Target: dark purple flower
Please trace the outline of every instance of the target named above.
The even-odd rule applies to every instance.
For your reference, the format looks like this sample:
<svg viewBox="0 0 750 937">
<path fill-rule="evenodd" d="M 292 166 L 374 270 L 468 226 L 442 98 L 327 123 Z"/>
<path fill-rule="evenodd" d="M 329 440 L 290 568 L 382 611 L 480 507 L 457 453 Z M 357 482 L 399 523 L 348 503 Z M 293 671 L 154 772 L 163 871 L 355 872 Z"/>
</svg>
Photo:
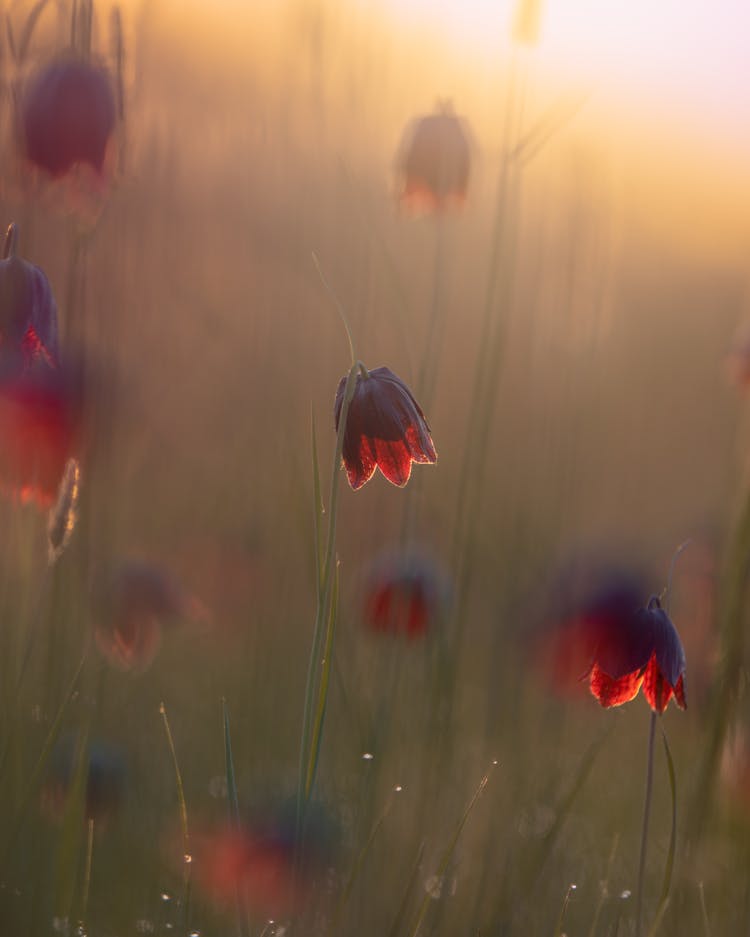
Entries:
<svg viewBox="0 0 750 937">
<path fill-rule="evenodd" d="M 377 466 L 390 483 L 403 487 L 409 480 L 412 462 L 436 463 L 437 456 L 424 414 L 405 383 L 385 366 L 371 370 L 366 377 L 358 373 L 353 397 L 350 403 L 344 435 L 342 456 L 350 485 L 355 491 L 363 486 L 372 476 Z M 337 389 L 334 411 L 337 432 L 347 378 L 342 378 Z"/>
<path fill-rule="evenodd" d="M 21 112 L 21 126 L 25 155 L 31 163 L 54 177 L 64 176 L 78 163 L 88 164 L 98 173 L 102 173 L 107 145 L 116 124 L 116 104 L 110 76 L 104 68 L 72 57 L 52 62 L 33 75 L 23 97 Z"/>
<path fill-rule="evenodd" d="M 439 212 L 448 207 L 461 205 L 465 199 L 468 186 L 471 160 L 471 150 L 468 133 L 464 121 L 454 114 L 448 105 L 442 105 L 436 113 L 417 118 L 410 123 L 404 134 L 397 157 L 397 169 L 400 179 L 400 200 L 408 207 L 420 210 Z"/>
<path fill-rule="evenodd" d="M 589 683 L 592 693 L 604 707 L 620 705 L 634 698 L 642 686 L 649 705 L 657 712 L 662 713 L 673 696 L 679 708 L 686 709 L 684 682 L 686 666 L 684 651 L 676 628 L 662 608 L 657 597 L 652 597 L 646 608 L 641 608 L 616 627 L 602 626 L 595 635 L 595 645 Z"/>
<path fill-rule="evenodd" d="M 10 225 L 6 237 L 4 256 L 0 261 L 0 376 L 7 376 L 25 371 L 39 359 L 51 366 L 56 366 L 59 357 L 58 346 L 57 307 L 48 279 L 40 268 L 15 254 L 17 234 L 16 225 Z"/>
</svg>

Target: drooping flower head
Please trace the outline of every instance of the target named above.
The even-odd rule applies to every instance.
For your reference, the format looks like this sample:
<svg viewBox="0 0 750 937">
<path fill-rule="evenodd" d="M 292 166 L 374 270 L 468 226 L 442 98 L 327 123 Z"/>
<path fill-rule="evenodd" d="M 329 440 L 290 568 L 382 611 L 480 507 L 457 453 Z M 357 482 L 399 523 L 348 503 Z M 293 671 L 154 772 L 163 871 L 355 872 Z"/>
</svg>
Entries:
<svg viewBox="0 0 750 937">
<path fill-rule="evenodd" d="M 116 104 L 110 76 L 104 68 L 76 58 L 68 57 L 51 62 L 32 76 L 23 96 L 21 110 L 21 126 L 23 150 L 28 161 L 54 178 L 65 176 L 76 164 L 86 164 L 98 174 L 102 174 L 107 146 L 116 124 Z"/>
<path fill-rule="evenodd" d="M 57 307 L 48 279 L 40 268 L 17 255 L 17 227 L 11 223 L 6 234 L 3 256 L 0 260 L 0 376 L 7 376 L 25 371 L 39 359 L 51 366 L 56 366 L 59 357 L 58 342 Z"/>
<path fill-rule="evenodd" d="M 465 122 L 454 113 L 449 103 L 440 103 L 436 112 L 413 120 L 406 128 L 396 158 L 400 201 L 406 207 L 417 211 L 436 212 L 462 205 L 467 193 L 471 161 L 471 147 Z"/>
<path fill-rule="evenodd" d="M 679 708 L 686 709 L 684 681 L 686 666 L 684 651 L 677 630 L 658 600 L 654 595 L 645 608 L 640 608 L 626 619 L 614 626 L 610 623 L 603 624 L 593 633 L 594 644 L 593 661 L 589 681 L 591 691 L 603 707 L 620 705 L 634 699 L 642 685 L 646 699 L 654 711 L 662 713 L 673 696 Z"/>
<path fill-rule="evenodd" d="M 364 614 L 366 624 L 372 631 L 393 635 L 403 635 L 411 640 L 423 637 L 431 631 L 444 615 L 449 597 L 449 587 L 445 576 L 433 560 L 426 555 L 412 551 L 389 552 L 378 560 L 371 569 L 365 589 L 365 601 Z"/>
<path fill-rule="evenodd" d="M 402 487 L 409 481 L 412 462 L 435 464 L 437 456 L 424 414 L 405 383 L 386 367 L 379 367 L 365 375 L 358 373 L 353 396 L 350 402 L 344 434 L 342 458 L 351 487 L 357 491 L 372 477 L 377 467 L 392 484 Z M 337 389 L 334 408 L 335 425 L 338 430 L 346 383 L 346 378 L 342 378 Z"/>
<path fill-rule="evenodd" d="M 160 648 L 163 628 L 179 620 L 189 618 L 193 612 L 194 601 L 168 572 L 156 566 L 138 560 L 122 563 L 109 575 L 102 578 L 96 587 L 94 595 L 95 615 L 95 637 L 98 648 L 107 661 L 117 669 L 139 673 L 148 669 Z"/>
<path fill-rule="evenodd" d="M 602 633 L 626 633 L 630 619 L 641 605 L 644 586 L 641 576 L 619 563 L 603 562 L 588 556 L 575 556 L 558 570 L 545 594 L 541 609 L 534 613 L 537 623 L 530 636 L 530 650 L 534 666 L 541 674 L 547 686 L 559 694 L 583 697 L 585 691 L 585 679 L 589 675 Z"/>
</svg>

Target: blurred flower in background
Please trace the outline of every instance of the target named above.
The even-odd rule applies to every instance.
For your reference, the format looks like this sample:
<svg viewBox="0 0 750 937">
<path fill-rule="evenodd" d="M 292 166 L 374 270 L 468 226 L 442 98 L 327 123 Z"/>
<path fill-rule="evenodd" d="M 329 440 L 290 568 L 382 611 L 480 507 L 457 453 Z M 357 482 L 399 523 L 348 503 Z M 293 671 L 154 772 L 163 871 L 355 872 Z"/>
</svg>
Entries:
<svg viewBox="0 0 750 937">
<path fill-rule="evenodd" d="M 180 621 L 191 620 L 201 615 L 202 607 L 169 572 L 158 566 L 138 561 L 130 561 L 122 564 L 107 575 L 103 575 L 95 585 L 93 599 L 96 642 L 100 652 L 110 664 L 120 670 L 141 673 L 150 666 L 160 647 L 163 629 Z"/>
<path fill-rule="evenodd" d="M 66 366 L 50 366 L 45 363 L 31 368 L 21 375 L 0 375 L 0 438 L 3 444 L 0 448 L 0 490 L 24 502 L 33 501 L 43 508 L 49 507 L 54 501 L 69 458 L 80 448 L 82 436 L 82 400 L 80 374 Z"/>
<path fill-rule="evenodd" d="M 56 60 L 46 65 L 31 76 L 23 93 L 21 109 L 22 148 L 28 162 L 54 178 L 61 177 L 80 164 L 89 166 L 96 174 L 102 175 L 108 145 L 116 124 L 116 103 L 110 75 L 105 68 L 71 57 Z"/>
<path fill-rule="evenodd" d="M 374 563 L 367 578 L 364 593 L 364 619 L 368 627 L 376 632 L 394 635 L 403 635 L 411 640 L 424 637 L 434 630 L 444 619 L 450 599 L 450 585 L 446 576 L 434 561 L 428 555 L 410 550 L 399 550 L 386 553 Z"/>
<path fill-rule="evenodd" d="M 59 361 L 57 308 L 48 279 L 41 269 L 17 255 L 18 230 L 14 223 L 7 230 L 0 268 L 0 441 L 0 490 L 23 501 L 34 501 L 46 508 L 53 502 L 69 458 L 76 455 L 81 441 L 82 401 L 80 373 Z"/>
<path fill-rule="evenodd" d="M 376 466 L 390 482 L 400 487 L 406 485 L 410 476 L 412 462 L 433 464 L 437 461 L 437 455 L 424 414 L 405 383 L 386 367 L 380 367 L 369 372 L 366 377 L 358 373 L 354 393 L 349 407 L 343 442 L 343 460 L 351 488 L 357 490 L 373 476 Z M 338 431 L 346 381 L 345 377 L 339 382 L 334 405 L 335 426 Z"/>
<path fill-rule="evenodd" d="M 222 908 L 233 908 L 239 897 L 249 914 L 258 919 L 285 920 L 302 912 L 325 886 L 326 874 L 334 863 L 340 842 L 340 832 L 337 822 L 323 805 L 314 801 L 309 804 L 306 812 L 304 846 L 296 856 L 296 798 L 252 810 L 247 820 L 238 828 L 227 825 L 191 836 L 196 886 L 205 896 Z"/>
<path fill-rule="evenodd" d="M 84 760 L 85 782 L 84 817 L 99 824 L 106 822 L 116 813 L 123 799 L 126 776 L 126 765 L 124 756 L 117 747 L 99 740 L 88 742 L 87 750 L 82 753 Z M 47 814 L 59 821 L 64 815 L 69 794 L 75 780 L 79 754 L 79 739 L 74 734 L 62 738 L 55 747 L 50 757 L 48 775 L 42 791 L 42 807 Z"/>
<path fill-rule="evenodd" d="M 468 187 L 471 163 L 470 135 L 465 121 L 454 113 L 450 102 L 439 102 L 435 113 L 414 119 L 405 130 L 396 154 L 396 169 L 399 200 L 404 207 L 417 213 L 438 213 L 448 209 L 461 207 L 465 200 Z"/>
<path fill-rule="evenodd" d="M 543 597 L 541 613 L 536 613 L 537 624 L 532 631 L 529 644 L 532 660 L 547 686 L 557 693 L 586 696 L 586 680 L 591 670 L 600 634 L 626 628 L 629 620 L 641 605 L 646 588 L 643 578 L 623 565 L 603 562 L 587 557 L 574 557 L 558 570 Z"/>
</svg>

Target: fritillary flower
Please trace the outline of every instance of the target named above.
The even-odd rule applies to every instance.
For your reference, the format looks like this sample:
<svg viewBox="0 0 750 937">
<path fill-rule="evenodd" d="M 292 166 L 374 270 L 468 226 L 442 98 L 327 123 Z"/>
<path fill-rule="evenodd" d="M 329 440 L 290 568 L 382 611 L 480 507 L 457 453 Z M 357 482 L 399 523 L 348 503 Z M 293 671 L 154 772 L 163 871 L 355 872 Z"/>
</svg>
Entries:
<svg viewBox="0 0 750 937">
<path fill-rule="evenodd" d="M 427 556 L 411 552 L 387 553 L 376 563 L 370 573 L 365 590 L 365 602 L 364 617 L 369 628 L 376 632 L 394 635 L 403 635 L 412 640 L 423 637 L 431 631 L 445 613 L 449 591 L 446 579 L 435 563 Z"/>
<path fill-rule="evenodd" d="M 686 666 L 684 651 L 677 630 L 658 600 L 654 595 L 645 608 L 640 608 L 624 622 L 615 627 L 606 622 L 596 629 L 594 656 L 589 681 L 591 691 L 603 707 L 620 705 L 633 699 L 642 687 L 648 703 L 655 712 L 663 713 L 672 697 L 681 709 L 686 709 L 684 681 Z"/>
<path fill-rule="evenodd" d="M 21 108 L 21 126 L 23 150 L 28 161 L 54 178 L 64 176 L 79 164 L 88 165 L 98 176 L 102 174 L 108 144 L 116 124 L 116 103 L 110 75 L 104 67 L 71 57 L 52 61 L 31 77 L 23 96 Z"/>
<path fill-rule="evenodd" d="M 461 206 L 465 200 L 468 186 L 471 162 L 470 138 L 465 122 L 454 113 L 449 103 L 441 103 L 436 113 L 417 118 L 407 126 L 397 153 L 396 164 L 399 181 L 399 199 L 404 206 L 417 212 L 438 213 L 447 209 Z"/>
<path fill-rule="evenodd" d="M 300 913 L 310 901 L 323 876 L 332 864 L 340 835 L 337 825 L 328 812 L 317 801 L 309 804 L 305 827 L 304 850 L 296 851 L 296 800 L 256 809 L 240 826 L 224 826 L 195 834 L 191 838 L 195 855 L 196 886 L 218 906 L 230 909 L 239 896 L 248 912 L 255 918 L 285 920 Z"/>
<path fill-rule="evenodd" d="M 191 617 L 196 603 L 169 573 L 158 567 L 142 562 L 133 561 L 122 564 L 111 575 L 100 582 L 95 592 L 95 637 L 98 648 L 109 663 L 120 670 L 141 673 L 150 666 L 160 647 L 163 628 L 179 620 Z"/>
<path fill-rule="evenodd" d="M 410 478 L 412 462 L 435 464 L 437 456 L 424 414 L 405 383 L 386 367 L 381 367 L 368 372 L 357 374 L 354 392 L 349 408 L 344 434 L 342 458 L 350 485 L 355 490 L 360 488 L 372 477 L 377 467 L 392 484 L 403 487 Z M 336 394 L 334 410 L 335 424 L 337 431 L 343 402 L 346 378 L 342 378 Z"/>
<path fill-rule="evenodd" d="M 566 563 L 557 574 L 546 598 L 539 622 L 531 637 L 531 652 L 534 665 L 542 675 L 546 685 L 559 694 L 582 696 L 603 634 L 626 634 L 632 617 L 641 605 L 644 587 L 640 576 L 620 566 L 596 561 L 583 557 Z"/>
</svg>

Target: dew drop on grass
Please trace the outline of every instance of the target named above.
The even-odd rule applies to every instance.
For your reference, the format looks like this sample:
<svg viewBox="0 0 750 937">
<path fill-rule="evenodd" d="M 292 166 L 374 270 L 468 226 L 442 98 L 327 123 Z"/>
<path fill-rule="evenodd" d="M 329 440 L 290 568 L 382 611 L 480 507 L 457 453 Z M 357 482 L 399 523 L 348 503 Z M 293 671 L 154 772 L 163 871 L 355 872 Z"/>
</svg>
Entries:
<svg viewBox="0 0 750 937">
<path fill-rule="evenodd" d="M 166 902 L 171 900 L 171 896 L 167 893 L 162 891 L 161 895 L 161 899 Z"/>
<path fill-rule="evenodd" d="M 398 784 L 393 787 L 394 792 L 400 792 L 403 790 L 402 785 Z"/>
<path fill-rule="evenodd" d="M 185 854 L 183 858 L 186 865 L 187 864 L 191 864 L 192 862 L 192 855 L 190 854 Z"/>
<path fill-rule="evenodd" d="M 620 897 L 622 900 L 626 900 L 630 898 L 632 893 L 631 892 L 631 891 L 626 889 L 621 892 Z"/>
<path fill-rule="evenodd" d="M 373 754 L 369 752 L 365 752 L 362 756 L 362 760 L 368 761 L 372 761 L 374 759 L 374 755 Z"/>
</svg>

